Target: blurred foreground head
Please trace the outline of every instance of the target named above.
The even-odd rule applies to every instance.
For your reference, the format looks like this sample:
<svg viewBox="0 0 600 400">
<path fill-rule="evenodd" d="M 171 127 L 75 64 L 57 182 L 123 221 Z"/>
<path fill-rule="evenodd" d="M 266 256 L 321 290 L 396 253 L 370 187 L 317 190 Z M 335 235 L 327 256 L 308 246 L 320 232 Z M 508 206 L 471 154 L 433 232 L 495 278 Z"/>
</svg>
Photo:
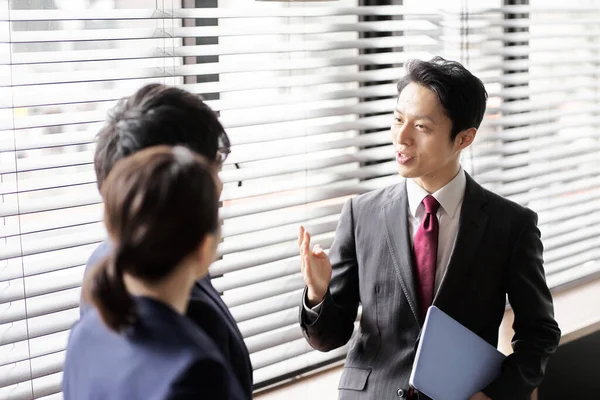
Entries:
<svg viewBox="0 0 600 400">
<path fill-rule="evenodd" d="M 137 318 L 135 303 L 127 289 L 126 279 L 133 279 L 149 287 L 160 284 L 176 274 L 182 274 L 192 282 L 204 276 L 215 256 L 219 235 L 218 209 L 221 186 L 215 165 L 199 155 L 184 147 L 155 146 L 138 152 L 117 162 L 101 187 L 105 206 L 105 224 L 113 246 L 112 253 L 96 267 L 84 286 L 84 296 L 97 307 L 104 322 L 113 330 L 119 331 L 134 323 Z"/>
</svg>

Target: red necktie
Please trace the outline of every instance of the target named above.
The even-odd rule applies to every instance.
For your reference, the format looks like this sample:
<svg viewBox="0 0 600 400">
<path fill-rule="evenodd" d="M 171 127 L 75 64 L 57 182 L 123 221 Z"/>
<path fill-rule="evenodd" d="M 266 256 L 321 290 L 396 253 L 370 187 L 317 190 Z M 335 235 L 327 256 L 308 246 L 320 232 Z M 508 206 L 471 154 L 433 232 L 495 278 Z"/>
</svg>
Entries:
<svg viewBox="0 0 600 400">
<path fill-rule="evenodd" d="M 419 294 L 421 317 L 424 321 L 428 307 L 432 305 L 434 293 L 435 279 L 437 260 L 438 239 L 439 225 L 436 214 L 439 207 L 439 204 L 435 198 L 431 196 L 427 196 L 423 201 L 425 209 L 425 215 L 415 235 L 413 244 L 415 259 L 415 264 L 418 274 L 417 278 Z"/>
</svg>

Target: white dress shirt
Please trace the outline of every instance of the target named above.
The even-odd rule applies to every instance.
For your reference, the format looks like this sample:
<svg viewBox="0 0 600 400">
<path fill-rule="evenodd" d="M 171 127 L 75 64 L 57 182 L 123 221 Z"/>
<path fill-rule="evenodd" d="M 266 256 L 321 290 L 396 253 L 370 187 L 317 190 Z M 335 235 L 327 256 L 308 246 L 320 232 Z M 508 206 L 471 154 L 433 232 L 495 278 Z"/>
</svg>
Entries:
<svg viewBox="0 0 600 400">
<path fill-rule="evenodd" d="M 448 266 L 455 243 L 458 231 L 460 215 L 466 187 L 466 176 L 462 167 L 456 177 L 431 195 L 437 200 L 440 205 L 436 214 L 439 222 L 437 262 L 435 284 L 435 293 L 438 290 L 445 272 Z M 425 210 L 422 201 L 429 193 L 412 180 L 407 178 L 406 185 L 408 200 L 408 220 L 412 247 L 414 237 L 425 214 Z M 323 301 L 312 308 L 308 307 L 304 298 L 304 308 L 310 321 L 317 320 Z"/>
<path fill-rule="evenodd" d="M 440 206 L 437 212 L 437 216 L 439 224 L 437 260 L 435 284 L 435 293 L 439 288 L 440 284 L 447 268 L 454 248 L 458 231 L 460 215 L 466 187 L 466 176 L 462 167 L 456 177 L 451 181 L 431 195 L 437 200 Z M 411 237 L 411 246 L 418 229 L 425 215 L 425 209 L 422 201 L 429 193 L 412 180 L 406 179 L 406 185 L 408 200 L 408 214 L 409 230 Z"/>
</svg>

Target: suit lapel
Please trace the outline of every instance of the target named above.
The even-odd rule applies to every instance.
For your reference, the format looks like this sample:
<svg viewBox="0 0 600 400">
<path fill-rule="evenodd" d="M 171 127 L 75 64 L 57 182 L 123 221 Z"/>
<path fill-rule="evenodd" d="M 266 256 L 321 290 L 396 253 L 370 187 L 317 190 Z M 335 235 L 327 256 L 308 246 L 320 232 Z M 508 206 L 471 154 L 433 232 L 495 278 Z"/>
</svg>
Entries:
<svg viewBox="0 0 600 400">
<path fill-rule="evenodd" d="M 418 307 L 418 301 L 413 270 L 412 253 L 412 249 L 408 224 L 408 200 L 405 186 L 405 182 L 401 182 L 394 190 L 392 198 L 383 208 L 385 225 L 386 240 L 389 248 L 396 273 L 400 281 L 401 286 L 410 306 L 416 321 L 420 323 Z"/>
<path fill-rule="evenodd" d="M 487 203 L 487 197 L 482 187 L 478 184 L 467 174 L 467 183 L 460 216 L 459 227 L 455 244 L 448 266 L 434 300 L 434 304 L 438 305 L 446 301 L 451 298 L 452 290 L 459 288 L 461 282 L 471 265 L 472 260 L 479 247 L 481 240 L 484 235 L 487 224 L 488 216 L 482 209 L 482 206 Z"/>
</svg>

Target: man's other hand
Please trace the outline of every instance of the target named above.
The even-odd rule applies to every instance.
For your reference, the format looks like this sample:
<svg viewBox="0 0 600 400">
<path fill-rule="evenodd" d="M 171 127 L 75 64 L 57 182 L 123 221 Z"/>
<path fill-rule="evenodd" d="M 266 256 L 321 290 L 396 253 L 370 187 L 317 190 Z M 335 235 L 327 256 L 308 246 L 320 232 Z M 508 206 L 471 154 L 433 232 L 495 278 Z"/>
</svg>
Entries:
<svg viewBox="0 0 600 400">
<path fill-rule="evenodd" d="M 309 233 L 301 225 L 298 240 L 298 244 L 300 248 L 300 255 L 301 269 L 305 283 L 308 288 L 307 294 L 308 300 L 307 306 L 313 307 L 321 302 L 326 295 L 332 275 L 332 267 L 329 259 L 327 255 L 318 244 L 311 250 L 310 243 L 311 238 Z"/>
</svg>

